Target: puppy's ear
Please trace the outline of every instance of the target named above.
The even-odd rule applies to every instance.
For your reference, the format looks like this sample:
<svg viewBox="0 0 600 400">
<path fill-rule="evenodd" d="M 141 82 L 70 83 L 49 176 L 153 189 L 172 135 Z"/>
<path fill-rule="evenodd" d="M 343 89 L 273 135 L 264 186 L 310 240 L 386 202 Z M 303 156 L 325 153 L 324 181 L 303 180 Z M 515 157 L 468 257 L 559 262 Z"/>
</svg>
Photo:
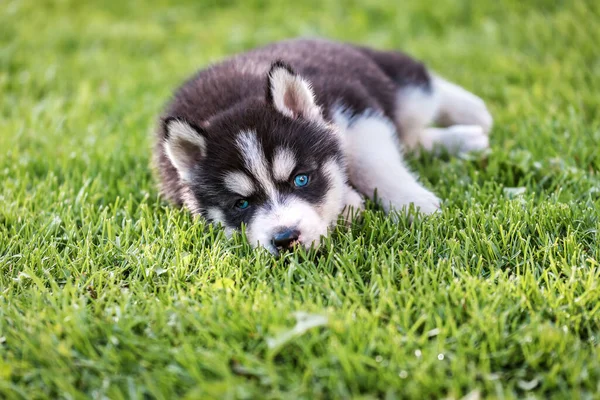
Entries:
<svg viewBox="0 0 600 400">
<path fill-rule="evenodd" d="M 193 169 L 201 160 L 206 154 L 206 144 L 205 131 L 181 118 L 174 117 L 170 117 L 164 120 L 164 128 L 166 133 L 166 137 L 164 145 L 166 155 L 178 172 L 181 179 L 185 181 L 190 181 L 192 177 L 191 173 Z"/>
<path fill-rule="evenodd" d="M 293 118 L 304 118 L 317 121 L 322 121 L 321 109 L 315 104 L 315 97 L 309 82 L 296 73 L 290 66 L 281 61 L 276 61 L 272 65 L 268 74 L 267 91 L 267 101 L 277 110 L 283 114 Z"/>
</svg>

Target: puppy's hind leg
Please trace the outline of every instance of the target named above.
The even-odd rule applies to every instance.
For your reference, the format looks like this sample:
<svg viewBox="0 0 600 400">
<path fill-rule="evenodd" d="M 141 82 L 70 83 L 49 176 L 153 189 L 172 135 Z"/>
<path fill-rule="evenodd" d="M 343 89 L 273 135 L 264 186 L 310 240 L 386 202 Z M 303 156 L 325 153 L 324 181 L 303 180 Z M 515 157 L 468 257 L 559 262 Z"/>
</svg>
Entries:
<svg viewBox="0 0 600 400">
<path fill-rule="evenodd" d="M 392 51 L 383 51 L 361 48 L 398 87 L 394 119 L 404 144 L 409 150 L 422 147 L 429 152 L 438 146 L 452 153 L 486 149 L 489 145 L 487 137 L 492 125 L 492 118 L 484 103 L 480 98 L 457 85 L 429 72 L 425 65 L 405 54 Z M 446 128 L 429 128 L 433 123 Z"/>
<path fill-rule="evenodd" d="M 484 134 L 489 134 L 493 124 L 493 120 L 483 100 L 479 97 L 463 88 L 440 77 L 434 75 L 431 79 L 431 87 L 434 94 L 438 100 L 438 109 L 435 118 L 435 123 L 439 125 L 449 127 L 455 125 L 479 126 Z"/>
<path fill-rule="evenodd" d="M 433 78 L 431 85 L 412 85 L 401 87 L 398 92 L 396 120 L 400 130 L 404 145 L 409 149 L 424 148 L 427 152 L 442 148 L 452 154 L 482 150 L 489 147 L 489 140 L 487 134 L 491 126 L 491 117 L 481 99 L 463 89 L 440 78 Z M 429 126 L 434 123 L 441 124 L 442 128 Z"/>
</svg>

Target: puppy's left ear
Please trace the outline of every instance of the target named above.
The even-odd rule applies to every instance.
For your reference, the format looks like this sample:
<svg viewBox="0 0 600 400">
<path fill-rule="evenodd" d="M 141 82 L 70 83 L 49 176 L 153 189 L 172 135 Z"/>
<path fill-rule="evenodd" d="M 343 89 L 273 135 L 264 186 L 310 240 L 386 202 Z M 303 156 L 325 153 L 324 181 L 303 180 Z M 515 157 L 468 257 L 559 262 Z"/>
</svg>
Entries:
<svg viewBox="0 0 600 400">
<path fill-rule="evenodd" d="M 170 161 L 177 171 L 181 179 L 188 182 L 193 181 L 192 172 L 206 155 L 206 138 L 205 131 L 201 128 L 189 122 L 182 118 L 174 117 L 169 117 L 164 120 L 165 138 L 164 147 L 165 153 Z"/>
<path fill-rule="evenodd" d="M 309 82 L 299 75 L 288 65 L 281 61 L 276 61 L 272 65 L 268 74 L 267 93 L 267 101 L 277 110 L 283 114 L 293 118 L 303 118 L 319 122 L 323 120 L 320 107 L 316 105 L 314 93 Z"/>
</svg>

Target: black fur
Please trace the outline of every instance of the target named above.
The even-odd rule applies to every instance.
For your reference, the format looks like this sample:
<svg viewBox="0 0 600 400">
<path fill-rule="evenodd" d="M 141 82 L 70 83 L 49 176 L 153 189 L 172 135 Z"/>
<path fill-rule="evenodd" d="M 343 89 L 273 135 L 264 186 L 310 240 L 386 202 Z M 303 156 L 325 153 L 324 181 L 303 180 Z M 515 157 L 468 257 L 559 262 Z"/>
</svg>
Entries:
<svg viewBox="0 0 600 400">
<path fill-rule="evenodd" d="M 231 170 L 244 170 L 243 161 L 235 149 L 235 136 L 242 130 L 255 130 L 269 161 L 277 145 L 287 144 L 305 164 L 304 168 L 310 169 L 310 162 L 342 157 L 338 143 L 330 133 L 317 125 L 301 118 L 291 119 L 275 111 L 268 78 L 273 68 L 282 67 L 294 74 L 299 74 L 311 83 L 318 105 L 322 108 L 325 120 L 331 120 L 335 107 L 342 106 L 351 114 L 359 114 L 367 110 L 382 113 L 393 121 L 396 110 L 396 98 L 398 89 L 405 85 L 416 85 L 428 88 L 431 82 L 424 65 L 401 53 L 375 50 L 323 40 L 290 40 L 276 43 L 238 55 L 202 70 L 178 89 L 162 118 L 155 150 L 163 194 L 174 203 L 182 204 L 182 187 L 175 169 L 165 155 L 164 142 L 167 136 L 166 123 L 171 118 L 183 118 L 207 138 L 207 155 L 195 172 L 197 178 L 191 188 L 203 208 L 221 204 L 223 198 L 231 197 L 214 174 L 221 174 Z M 324 192 L 326 182 L 317 169 L 309 186 L 298 194 L 311 201 L 318 201 Z M 235 225 L 246 218 L 231 206 L 226 216 L 228 224 Z"/>
</svg>

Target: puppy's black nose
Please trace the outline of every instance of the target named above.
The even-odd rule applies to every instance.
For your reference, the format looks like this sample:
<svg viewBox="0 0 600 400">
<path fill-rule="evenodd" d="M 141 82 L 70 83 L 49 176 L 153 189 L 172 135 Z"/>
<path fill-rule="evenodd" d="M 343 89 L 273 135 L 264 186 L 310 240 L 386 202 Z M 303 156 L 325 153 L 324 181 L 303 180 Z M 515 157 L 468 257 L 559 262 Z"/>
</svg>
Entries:
<svg viewBox="0 0 600 400">
<path fill-rule="evenodd" d="M 286 228 L 279 231 L 274 234 L 271 241 L 274 247 L 279 248 L 287 249 L 292 247 L 298 239 L 300 234 L 299 230 L 291 229 Z"/>
</svg>

